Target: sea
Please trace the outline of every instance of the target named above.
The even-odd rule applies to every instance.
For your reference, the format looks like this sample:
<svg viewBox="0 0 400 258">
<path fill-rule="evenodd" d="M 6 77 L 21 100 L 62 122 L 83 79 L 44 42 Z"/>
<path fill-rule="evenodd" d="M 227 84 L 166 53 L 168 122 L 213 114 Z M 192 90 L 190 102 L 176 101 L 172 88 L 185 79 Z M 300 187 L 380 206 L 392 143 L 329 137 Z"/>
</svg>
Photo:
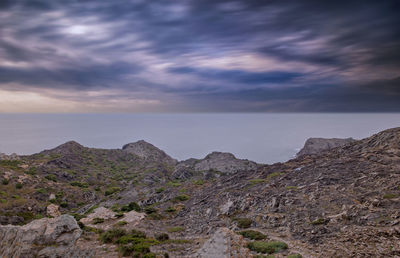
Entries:
<svg viewBox="0 0 400 258">
<path fill-rule="evenodd" d="M 301 149 L 307 139 L 311 137 L 340 138 L 352 137 L 356 139 L 361 139 L 388 128 L 400 127 L 400 113 L 200 113 L 166 114 L 162 113 L 152 114 L 144 113 L 138 114 L 0 114 L 0 152 L 8 154 L 15 153 L 22 155 L 37 153 L 45 149 L 50 149 L 70 140 L 74 140 L 87 147 L 114 149 L 121 148 L 125 144 L 143 139 L 165 151 L 169 155 L 179 160 L 184 160 L 190 158 L 202 158 L 214 151 L 229 152 L 234 154 L 237 158 L 247 159 L 262 163 L 269 164 L 290 160 Z"/>
</svg>

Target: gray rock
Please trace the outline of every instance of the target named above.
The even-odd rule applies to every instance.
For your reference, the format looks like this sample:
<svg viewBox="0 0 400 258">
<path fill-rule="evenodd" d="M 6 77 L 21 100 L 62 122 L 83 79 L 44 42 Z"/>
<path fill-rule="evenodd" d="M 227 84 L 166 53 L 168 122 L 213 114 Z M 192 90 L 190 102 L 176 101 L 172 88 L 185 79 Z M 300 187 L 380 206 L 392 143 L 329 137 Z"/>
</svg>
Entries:
<svg viewBox="0 0 400 258">
<path fill-rule="evenodd" d="M 357 140 L 350 138 L 341 139 L 339 138 L 309 138 L 305 143 L 304 147 L 295 155 L 299 156 L 297 157 L 305 155 L 318 154 L 323 151 L 331 149 L 338 147 L 340 147 L 353 142 Z"/>
<path fill-rule="evenodd" d="M 91 257 L 90 251 L 84 251 L 75 246 L 75 244 L 82 232 L 74 218 L 69 215 L 63 215 L 53 219 L 45 218 L 39 220 L 35 220 L 28 224 L 23 226 L 11 226 L 13 225 L 0 226 L 0 237 L 1 241 L 0 250 L 0 257 Z"/>
<path fill-rule="evenodd" d="M 230 153 L 217 152 L 213 152 L 209 154 L 203 159 L 195 163 L 194 168 L 195 171 L 199 171 L 214 170 L 224 173 L 233 173 L 241 171 L 253 170 L 257 168 L 257 163 L 247 160 L 237 159 L 234 155 Z"/>
<path fill-rule="evenodd" d="M 122 149 L 127 152 L 130 153 L 134 154 L 148 161 L 152 161 L 160 163 L 164 163 L 168 165 L 175 166 L 173 165 L 177 164 L 177 160 L 172 158 L 163 151 L 151 144 L 143 140 L 142 140 L 124 145 Z"/>
</svg>

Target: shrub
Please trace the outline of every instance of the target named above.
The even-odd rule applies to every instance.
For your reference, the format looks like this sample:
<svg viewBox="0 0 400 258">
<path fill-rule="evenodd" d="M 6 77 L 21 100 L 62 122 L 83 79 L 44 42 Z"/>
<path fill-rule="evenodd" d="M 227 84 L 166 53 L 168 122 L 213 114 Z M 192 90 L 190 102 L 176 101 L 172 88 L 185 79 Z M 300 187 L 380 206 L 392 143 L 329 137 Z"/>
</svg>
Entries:
<svg viewBox="0 0 400 258">
<path fill-rule="evenodd" d="M 184 227 L 178 226 L 176 227 L 172 227 L 167 229 L 167 231 L 171 233 L 184 231 L 185 229 Z"/>
<path fill-rule="evenodd" d="M 121 188 L 119 187 L 110 187 L 106 189 L 105 194 L 107 196 L 115 193 L 121 191 Z"/>
<path fill-rule="evenodd" d="M 266 180 L 264 179 L 252 179 L 250 180 L 249 181 L 250 185 L 254 185 L 266 182 Z"/>
<path fill-rule="evenodd" d="M 111 229 L 101 234 L 100 239 L 103 243 L 110 243 L 114 242 L 119 238 L 126 235 L 127 234 L 125 230 L 121 229 Z"/>
<path fill-rule="evenodd" d="M 104 218 L 99 218 L 97 217 L 93 219 L 92 222 L 94 224 L 99 224 L 104 222 Z"/>
<path fill-rule="evenodd" d="M 250 250 L 261 253 L 266 253 L 270 254 L 278 252 L 281 250 L 287 249 L 288 247 L 286 243 L 277 241 L 266 242 L 260 241 L 255 241 L 247 244 L 247 246 Z"/>
<path fill-rule="evenodd" d="M 166 190 L 164 189 L 166 188 L 159 188 L 155 190 L 156 193 L 160 193 Z"/>
<path fill-rule="evenodd" d="M 29 168 L 29 170 L 24 173 L 31 175 L 35 175 L 37 171 L 37 168 L 36 167 L 33 167 Z"/>
<path fill-rule="evenodd" d="M 177 202 L 181 201 L 185 201 L 190 199 L 191 198 L 187 195 L 179 195 L 175 197 L 174 197 L 173 201 Z"/>
<path fill-rule="evenodd" d="M 173 182 L 171 181 L 167 183 L 167 186 L 172 187 L 177 187 L 181 186 L 181 183 L 177 182 Z"/>
<path fill-rule="evenodd" d="M 384 195 L 383 198 L 386 199 L 392 199 L 397 197 L 397 195 L 393 193 L 388 193 Z"/>
<path fill-rule="evenodd" d="M 115 224 L 118 226 L 123 226 L 129 223 L 125 221 L 120 221 Z"/>
<path fill-rule="evenodd" d="M 172 213 L 177 211 L 174 207 L 170 206 L 166 209 L 165 208 L 165 212 Z"/>
<path fill-rule="evenodd" d="M 298 254 L 291 254 L 286 257 L 288 258 L 302 258 L 302 255 Z"/>
<path fill-rule="evenodd" d="M 22 183 L 16 183 L 15 187 L 17 188 L 15 189 L 22 189 L 23 185 Z"/>
<path fill-rule="evenodd" d="M 130 236 L 137 238 L 146 238 L 146 234 L 144 232 L 137 230 L 133 229 L 132 231 L 131 229 Z"/>
<path fill-rule="evenodd" d="M 152 207 L 146 207 L 144 210 L 145 213 L 148 214 L 157 213 L 158 210 L 156 208 Z"/>
<path fill-rule="evenodd" d="M 156 240 L 160 241 L 164 241 L 169 240 L 169 235 L 166 233 L 160 233 L 162 234 L 157 234 L 155 237 Z"/>
<path fill-rule="evenodd" d="M 237 222 L 237 226 L 240 228 L 247 228 L 251 227 L 252 221 L 251 219 L 247 218 L 236 218 L 233 220 Z"/>
<path fill-rule="evenodd" d="M 75 186 L 83 188 L 88 188 L 89 186 L 89 184 L 85 182 L 74 181 L 70 183 L 71 186 Z"/>
<path fill-rule="evenodd" d="M 310 223 L 310 224 L 315 225 L 319 225 L 326 224 L 330 221 L 328 220 L 329 219 L 319 218 L 315 220 Z"/>
<path fill-rule="evenodd" d="M 9 183 L 9 179 L 4 178 L 2 181 L 3 186 L 4 185 L 8 185 Z"/>
<path fill-rule="evenodd" d="M 45 194 L 47 193 L 47 190 L 43 188 L 38 188 L 40 189 L 36 189 L 37 194 L 38 193 Z"/>
<path fill-rule="evenodd" d="M 198 185 L 202 185 L 206 182 L 202 179 L 198 179 L 200 180 L 195 180 L 194 179 L 193 184 Z"/>
<path fill-rule="evenodd" d="M 56 182 L 57 181 L 57 177 L 54 175 L 52 174 L 48 174 L 50 175 L 46 175 L 45 178 L 48 180 Z"/>
<path fill-rule="evenodd" d="M 296 186 L 286 186 L 286 188 L 285 186 L 286 190 L 296 190 L 299 188 Z"/>
<path fill-rule="evenodd" d="M 60 207 L 64 208 L 68 207 L 68 203 L 66 202 L 62 202 L 61 204 L 60 202 Z"/>
<path fill-rule="evenodd" d="M 121 207 L 121 211 L 129 212 L 130 211 L 134 210 L 138 212 L 142 211 L 141 210 L 141 208 L 136 202 L 132 202 L 127 205 L 125 205 Z"/>
<path fill-rule="evenodd" d="M 258 231 L 250 230 L 247 230 L 239 232 L 243 237 L 248 238 L 254 240 L 262 240 L 267 238 L 266 235 L 265 235 Z"/>
</svg>

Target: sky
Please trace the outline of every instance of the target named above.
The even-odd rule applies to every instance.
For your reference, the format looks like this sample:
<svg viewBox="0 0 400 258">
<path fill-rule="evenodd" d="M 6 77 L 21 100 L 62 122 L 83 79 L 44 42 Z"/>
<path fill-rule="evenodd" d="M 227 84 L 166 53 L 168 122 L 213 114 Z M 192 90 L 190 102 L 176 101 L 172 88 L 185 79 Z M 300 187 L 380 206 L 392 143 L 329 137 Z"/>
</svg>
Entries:
<svg viewBox="0 0 400 258">
<path fill-rule="evenodd" d="M 232 1 L 210 0 L 177 0 L 171 1 L 147 0 L 0 0 L 0 112 L 77 113 L 139 112 L 400 112 L 400 1 L 341 1 L 290 1 L 244 0 Z"/>
</svg>

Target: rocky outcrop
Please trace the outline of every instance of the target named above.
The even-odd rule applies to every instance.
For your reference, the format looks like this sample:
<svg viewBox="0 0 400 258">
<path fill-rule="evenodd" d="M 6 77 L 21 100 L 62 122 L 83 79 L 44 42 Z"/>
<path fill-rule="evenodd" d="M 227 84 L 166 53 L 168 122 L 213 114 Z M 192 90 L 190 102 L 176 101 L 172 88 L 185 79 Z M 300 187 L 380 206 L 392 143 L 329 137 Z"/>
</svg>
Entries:
<svg viewBox="0 0 400 258">
<path fill-rule="evenodd" d="M 115 218 L 115 212 L 104 207 L 99 207 L 92 211 L 94 212 L 90 214 L 85 218 L 83 218 L 79 221 L 85 224 L 91 224 L 95 218 L 97 218 L 107 220 Z"/>
<path fill-rule="evenodd" d="M 54 204 L 49 204 L 51 205 L 47 206 L 46 210 L 46 214 L 51 217 L 57 217 L 61 215 L 61 212 L 59 210 L 59 206 Z"/>
<path fill-rule="evenodd" d="M 20 159 L 18 155 L 14 153 L 10 155 L 7 155 L 3 153 L 0 153 L 0 160 L 18 160 Z"/>
<path fill-rule="evenodd" d="M 174 159 L 168 155 L 163 151 L 151 144 L 143 140 L 142 140 L 124 145 L 122 149 L 127 152 L 130 153 L 134 154 L 146 160 L 147 161 L 151 161 L 159 163 L 164 163 L 172 166 L 176 164 L 178 161 Z"/>
<path fill-rule="evenodd" d="M 219 228 L 211 237 L 210 239 L 206 241 L 200 249 L 196 253 L 195 257 L 204 258 L 209 258 L 213 257 L 217 258 L 243 258 L 252 257 L 252 256 L 247 248 L 244 248 L 245 242 L 242 236 L 236 234 L 232 231 L 227 228 Z"/>
<path fill-rule="evenodd" d="M 347 138 L 343 139 L 337 138 L 309 138 L 305 143 L 304 147 L 295 155 L 299 156 L 297 157 L 305 155 L 318 154 L 323 151 L 342 146 L 357 141 L 352 138 Z"/>
<path fill-rule="evenodd" d="M 257 168 L 257 163 L 247 160 L 237 159 L 234 155 L 230 153 L 218 152 L 213 152 L 209 154 L 203 159 L 199 161 L 194 164 L 194 170 L 197 171 L 214 170 L 219 171 L 223 173 L 233 173 L 241 171 L 253 170 Z"/>
<path fill-rule="evenodd" d="M 53 219 L 45 218 L 33 221 L 27 225 L 21 226 L 14 226 L 10 225 L 4 226 L 0 226 L 0 237 L 1 241 L 0 246 L 0 257 L 77 257 L 92 257 L 91 252 L 89 251 L 84 251 L 75 246 L 76 241 L 80 236 L 82 232 L 74 218 L 69 215 L 63 215 Z"/>
</svg>

